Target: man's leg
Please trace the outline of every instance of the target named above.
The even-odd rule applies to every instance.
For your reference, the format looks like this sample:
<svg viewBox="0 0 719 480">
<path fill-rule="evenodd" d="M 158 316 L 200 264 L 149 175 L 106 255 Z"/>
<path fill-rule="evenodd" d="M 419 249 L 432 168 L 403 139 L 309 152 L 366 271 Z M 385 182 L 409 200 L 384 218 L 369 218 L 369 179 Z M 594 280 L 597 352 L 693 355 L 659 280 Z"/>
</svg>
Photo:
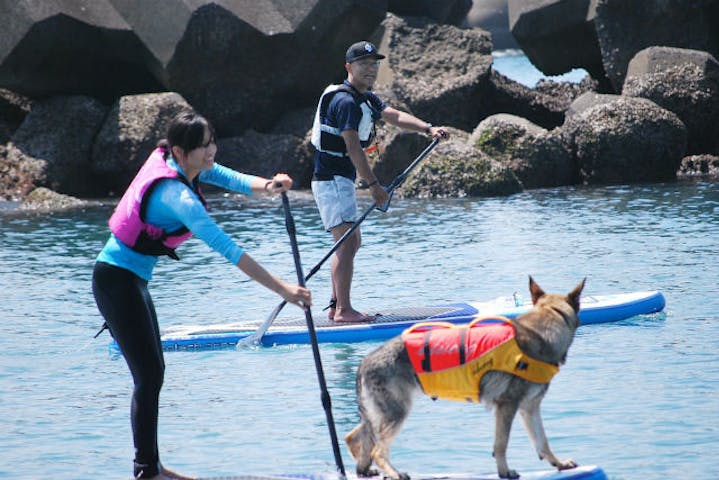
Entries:
<svg viewBox="0 0 719 480">
<path fill-rule="evenodd" d="M 312 187 L 313 195 L 317 204 L 324 227 L 332 234 L 335 243 L 350 229 L 357 217 L 357 205 L 354 182 L 350 179 L 336 175 L 332 181 L 312 181 Z M 328 317 L 336 322 L 357 322 L 366 321 L 371 319 L 351 307 L 350 294 L 353 272 L 354 258 L 361 244 L 361 234 L 357 228 L 351 236 L 346 239 L 333 255 L 331 264 L 332 296 L 334 307 L 330 309 Z"/>
<path fill-rule="evenodd" d="M 350 297 L 354 266 L 354 258 L 361 245 L 361 234 L 358 228 L 345 241 L 338 249 L 332 259 L 331 270 L 333 295 L 336 301 L 334 320 L 338 322 L 366 321 L 366 316 L 352 307 Z M 344 223 L 332 229 L 332 233 L 335 243 L 339 240 L 352 225 L 351 223 Z"/>
</svg>

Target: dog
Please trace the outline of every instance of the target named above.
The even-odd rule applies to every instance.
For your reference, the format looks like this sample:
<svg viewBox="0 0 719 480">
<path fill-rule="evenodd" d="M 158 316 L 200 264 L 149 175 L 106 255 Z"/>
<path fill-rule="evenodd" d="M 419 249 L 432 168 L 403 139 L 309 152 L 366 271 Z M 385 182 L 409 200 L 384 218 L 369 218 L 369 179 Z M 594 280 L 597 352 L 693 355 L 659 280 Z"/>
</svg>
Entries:
<svg viewBox="0 0 719 480">
<path fill-rule="evenodd" d="M 409 480 L 409 475 L 398 471 L 389 461 L 391 443 L 400 430 L 410 411 L 414 394 L 426 389 L 414 367 L 404 340 L 402 336 L 395 337 L 367 355 L 358 366 L 356 384 L 360 423 L 345 436 L 346 443 L 357 464 L 356 470 L 359 477 L 379 476 L 379 471 L 371 467 L 373 461 L 385 476 L 397 480 Z M 478 401 L 495 410 L 495 435 L 493 453 L 500 478 L 518 478 L 519 474 L 508 466 L 506 455 L 511 425 L 518 410 L 540 460 L 545 459 L 560 471 L 578 466 L 573 460 L 559 460 L 550 449 L 541 418 L 540 404 L 548 389 L 549 380 L 545 379 L 538 383 L 518 375 L 490 368 L 471 386 L 478 395 L 470 401 Z M 516 344 L 529 360 L 556 373 L 559 365 L 564 363 L 579 322 L 580 297 L 586 278 L 566 295 L 546 294 L 530 275 L 529 284 L 533 308 L 513 321 L 503 319 L 513 325 Z M 515 361 L 517 368 L 527 367 L 527 363 Z M 464 393 L 460 393 L 452 399 L 460 399 Z M 484 361 L 484 368 L 491 362 Z"/>
</svg>

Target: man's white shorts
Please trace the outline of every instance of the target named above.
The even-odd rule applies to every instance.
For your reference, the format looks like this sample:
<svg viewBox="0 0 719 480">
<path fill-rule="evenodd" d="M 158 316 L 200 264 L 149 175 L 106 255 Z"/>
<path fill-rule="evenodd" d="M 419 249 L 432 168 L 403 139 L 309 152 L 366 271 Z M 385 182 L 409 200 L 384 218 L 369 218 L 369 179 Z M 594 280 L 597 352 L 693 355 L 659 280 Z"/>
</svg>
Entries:
<svg viewBox="0 0 719 480">
<path fill-rule="evenodd" d="M 328 232 L 342 223 L 354 223 L 358 215 L 358 209 L 355 192 L 355 186 L 353 181 L 343 176 L 335 175 L 333 180 L 320 181 L 314 180 L 311 184 L 314 198 L 319 210 L 320 216 L 324 226 Z"/>
</svg>

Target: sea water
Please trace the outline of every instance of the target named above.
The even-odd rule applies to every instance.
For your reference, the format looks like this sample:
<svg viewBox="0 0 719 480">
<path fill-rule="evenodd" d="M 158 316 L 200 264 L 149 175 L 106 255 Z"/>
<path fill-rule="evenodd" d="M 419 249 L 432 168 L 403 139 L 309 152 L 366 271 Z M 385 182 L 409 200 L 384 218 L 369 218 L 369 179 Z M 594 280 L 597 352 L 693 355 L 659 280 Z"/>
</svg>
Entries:
<svg viewBox="0 0 719 480">
<path fill-rule="evenodd" d="M 520 50 L 512 49 L 493 52 L 493 68 L 497 71 L 511 79 L 528 87 L 535 87 L 538 82 L 543 79 L 551 80 L 557 82 L 566 82 L 577 83 L 581 81 L 587 74 L 586 70 L 579 68 L 575 68 L 564 74 L 553 76 L 546 76 L 532 64 Z"/>
<path fill-rule="evenodd" d="M 719 235 L 719 187 L 702 182 L 602 187 L 573 187 L 532 191 L 504 198 L 444 200 L 394 200 L 389 213 L 374 212 L 363 225 L 363 246 L 357 258 L 353 296 L 356 306 L 364 310 L 488 299 L 525 291 L 530 273 L 549 292 L 567 292 L 586 276 L 588 295 L 657 289 L 668 299 L 665 313 L 580 328 L 565 365 L 553 382 L 542 407 L 550 444 L 559 457 L 602 466 L 612 479 L 718 478 L 719 472 L 713 457 L 719 443 L 719 366 L 717 360 L 717 239 Z M 123 359 L 110 351 L 108 334 L 91 339 L 102 323 L 89 288 L 94 258 L 107 236 L 109 207 L 47 216 L 3 216 L 0 234 L 0 273 L 3 320 L 0 324 L 0 453 L 0 478 L 62 479 L 128 478 L 133 454 L 129 421 L 130 376 Z M 332 451 L 310 346 L 237 350 L 166 352 L 167 369 L 160 407 L 160 443 L 163 462 L 184 472 L 206 475 L 253 474 L 334 470 Z M 197 240 L 182 247 L 182 261 L 161 260 L 150 288 L 163 327 L 263 319 L 279 301 Z M 420 398 L 394 446 L 393 460 L 409 473 L 492 472 L 493 416 L 482 407 Z M 279 199 L 251 199 L 230 195 L 211 198 L 212 215 L 242 246 L 271 271 L 289 280 L 296 278 Z M 358 421 L 354 390 L 354 372 L 362 357 L 379 344 L 322 344 L 321 353 L 337 429 L 341 437 Z M 330 246 L 308 192 L 293 192 L 291 198 L 305 270 L 316 263 Z M 508 460 L 519 472 L 546 468 L 534 453 L 520 422 L 514 423 Z M 323 268 L 311 281 L 317 318 L 329 295 L 329 269 Z M 355 467 L 343 445 L 343 460 L 348 471 Z M 301 316 L 300 310 L 288 306 L 282 315 Z"/>
<path fill-rule="evenodd" d="M 567 361 L 553 381 L 541 408 L 551 447 L 559 457 L 601 466 L 612 480 L 700 478 L 719 478 L 715 454 L 719 447 L 718 275 L 719 187 L 715 183 L 687 182 L 621 186 L 570 187 L 529 191 L 507 197 L 439 200 L 395 199 L 388 213 L 373 212 L 362 226 L 363 245 L 357 257 L 352 296 L 356 307 L 371 312 L 397 307 L 491 299 L 516 293 L 527 296 L 528 274 L 550 292 L 568 292 L 585 276 L 587 296 L 653 289 L 662 291 L 668 303 L 664 313 L 579 328 Z M 0 214 L 0 417 L 0 479 L 129 479 L 133 454 L 129 417 L 132 382 L 124 360 L 110 351 L 108 333 L 92 338 L 103 322 L 93 301 L 90 284 L 94 258 L 108 236 L 107 223 L 113 201 L 101 208 L 50 215 Z M 163 463 L 184 473 L 207 476 L 335 471 L 335 464 L 310 346 L 289 346 L 263 349 L 167 352 L 165 383 L 160 402 L 159 442 Z M 150 286 L 162 327 L 264 319 L 280 299 L 250 280 L 197 239 L 181 246 L 181 261 L 161 260 Z M 396 439 L 391 457 L 399 468 L 410 473 L 492 473 L 493 415 L 483 407 L 419 397 L 402 433 Z M 215 194 L 210 200 L 211 214 L 262 266 L 289 281 L 296 278 L 280 200 Z M 321 344 L 321 356 L 346 469 L 353 472 L 354 464 L 341 439 L 358 421 L 353 381 L 358 363 L 379 343 Z M 303 264 L 307 273 L 331 246 L 309 192 L 290 192 Z M 521 472 L 550 468 L 538 459 L 519 420 L 513 426 L 508 455 L 510 466 Z M 329 269 L 327 265 L 308 283 L 314 294 L 313 316 L 320 317 L 329 295 Z M 300 309 L 287 306 L 282 316 L 302 316 Z M 362 209 L 371 201 L 362 194 Z"/>
</svg>

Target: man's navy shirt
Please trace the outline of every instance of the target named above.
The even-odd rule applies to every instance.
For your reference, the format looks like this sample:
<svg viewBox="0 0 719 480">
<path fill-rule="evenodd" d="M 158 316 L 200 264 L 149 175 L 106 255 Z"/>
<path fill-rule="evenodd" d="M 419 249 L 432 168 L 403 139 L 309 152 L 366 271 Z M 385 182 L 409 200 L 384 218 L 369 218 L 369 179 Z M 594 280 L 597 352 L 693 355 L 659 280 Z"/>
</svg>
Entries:
<svg viewBox="0 0 719 480">
<path fill-rule="evenodd" d="M 362 117 L 362 111 L 351 93 L 344 91 L 339 91 L 333 96 L 327 108 L 327 123 L 343 132 L 347 130 L 358 130 L 359 124 Z M 340 157 L 316 151 L 314 161 L 314 173 L 322 176 L 333 175 L 341 175 L 352 180 L 356 179 L 356 170 L 348 155 Z M 373 92 L 368 89 L 362 97 L 368 101 L 376 111 L 380 112 L 386 108 L 386 104 Z M 345 80 L 344 85 L 350 85 Z"/>
</svg>

